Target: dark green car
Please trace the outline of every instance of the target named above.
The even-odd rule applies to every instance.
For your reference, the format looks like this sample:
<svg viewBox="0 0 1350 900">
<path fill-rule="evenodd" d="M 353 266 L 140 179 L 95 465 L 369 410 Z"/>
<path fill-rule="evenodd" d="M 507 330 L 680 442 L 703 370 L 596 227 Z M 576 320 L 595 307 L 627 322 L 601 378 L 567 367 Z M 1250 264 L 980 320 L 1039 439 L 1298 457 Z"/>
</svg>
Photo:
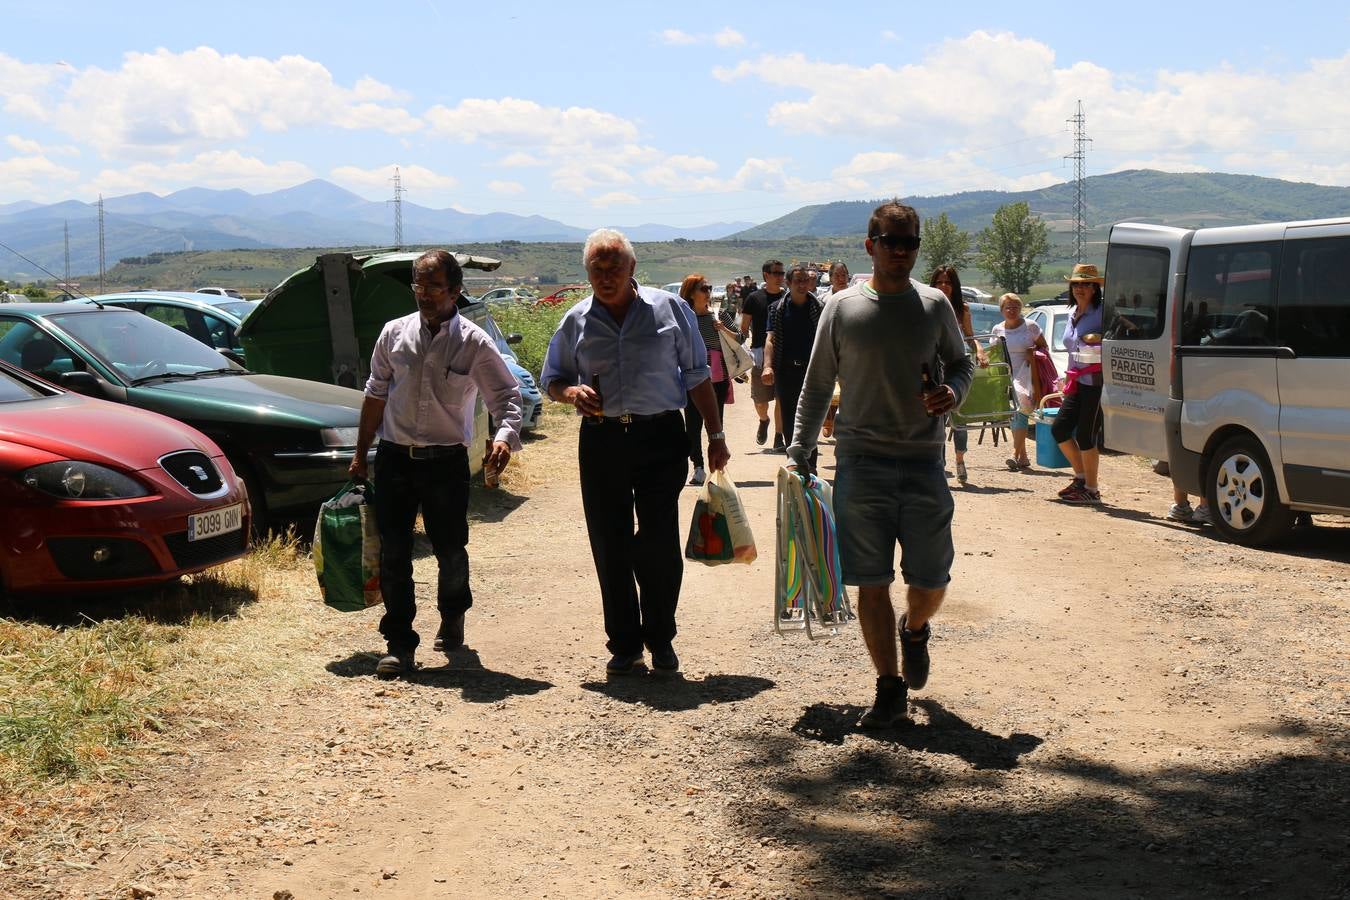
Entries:
<svg viewBox="0 0 1350 900">
<path fill-rule="evenodd" d="M 254 374 L 180 330 L 132 310 L 88 304 L 20 303 L 0 306 L 0 358 L 74 391 L 158 412 L 192 425 L 216 441 L 245 482 L 256 523 L 313 515 L 319 503 L 335 494 L 345 482 L 356 439 L 362 395 L 361 391 L 288 377 Z"/>
</svg>

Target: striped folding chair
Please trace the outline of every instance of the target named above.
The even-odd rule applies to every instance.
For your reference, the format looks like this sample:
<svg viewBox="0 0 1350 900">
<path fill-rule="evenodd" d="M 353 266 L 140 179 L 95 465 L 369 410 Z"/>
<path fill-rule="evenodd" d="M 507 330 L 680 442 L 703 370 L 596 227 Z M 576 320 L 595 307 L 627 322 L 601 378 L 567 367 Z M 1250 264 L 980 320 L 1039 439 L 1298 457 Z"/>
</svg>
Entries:
<svg viewBox="0 0 1350 900">
<path fill-rule="evenodd" d="M 841 627 L 855 618 L 842 579 L 832 501 L 832 492 L 828 483 L 814 475 L 804 476 L 780 467 L 777 477 L 777 524 L 774 626 L 779 635 L 804 631 L 810 639 L 836 635 Z"/>
</svg>

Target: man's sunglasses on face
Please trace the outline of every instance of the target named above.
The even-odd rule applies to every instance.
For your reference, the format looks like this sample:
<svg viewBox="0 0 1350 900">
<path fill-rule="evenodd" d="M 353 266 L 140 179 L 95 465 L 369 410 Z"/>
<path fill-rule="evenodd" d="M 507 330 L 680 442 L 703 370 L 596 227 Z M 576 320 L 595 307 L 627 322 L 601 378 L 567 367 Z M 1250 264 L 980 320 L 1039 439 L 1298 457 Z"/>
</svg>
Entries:
<svg viewBox="0 0 1350 900">
<path fill-rule="evenodd" d="M 766 276 L 781 277 L 785 276 L 786 273 L 784 269 L 779 269 L 775 270 L 769 270 L 764 273 Z"/>
<path fill-rule="evenodd" d="M 921 239 L 916 235 L 893 235 L 883 234 L 871 236 L 870 240 L 879 244 L 888 251 L 902 250 L 908 252 L 919 250 Z"/>
</svg>

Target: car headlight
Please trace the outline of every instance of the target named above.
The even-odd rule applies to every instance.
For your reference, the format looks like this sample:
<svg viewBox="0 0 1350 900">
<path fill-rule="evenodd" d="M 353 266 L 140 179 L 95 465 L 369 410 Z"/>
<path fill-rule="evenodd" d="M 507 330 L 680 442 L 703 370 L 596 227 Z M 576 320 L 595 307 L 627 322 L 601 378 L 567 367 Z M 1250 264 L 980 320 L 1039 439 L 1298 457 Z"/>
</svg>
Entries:
<svg viewBox="0 0 1350 900">
<path fill-rule="evenodd" d="M 356 445 L 359 431 L 359 427 L 342 427 L 338 428 L 327 428 L 321 429 L 320 434 L 322 442 L 325 447 L 352 447 Z"/>
<path fill-rule="evenodd" d="M 57 461 L 34 466 L 20 473 L 20 480 L 28 486 L 62 499 L 122 499 L 146 496 L 151 492 L 135 480 L 106 466 L 81 461 Z"/>
</svg>

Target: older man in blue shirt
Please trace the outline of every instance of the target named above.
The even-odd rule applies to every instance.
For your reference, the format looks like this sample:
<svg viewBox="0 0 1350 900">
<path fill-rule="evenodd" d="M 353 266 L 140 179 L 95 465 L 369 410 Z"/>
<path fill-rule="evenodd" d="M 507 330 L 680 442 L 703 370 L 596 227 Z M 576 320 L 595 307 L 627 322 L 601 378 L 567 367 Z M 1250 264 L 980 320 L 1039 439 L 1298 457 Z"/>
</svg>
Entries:
<svg viewBox="0 0 1350 900">
<path fill-rule="evenodd" d="M 709 469 L 722 470 L 730 458 L 710 377 L 706 347 L 691 308 L 673 293 L 639 286 L 633 278 L 637 261 L 629 239 L 613 229 L 600 229 L 589 236 L 582 257 L 594 293 L 567 312 L 551 340 L 541 378 L 552 400 L 573 404 L 583 417 L 578 452 L 583 505 L 592 553 L 600 583 L 611 674 L 628 674 L 645 670 L 644 645 L 651 652 L 653 668 L 659 672 L 677 672 L 680 664 L 672 643 L 676 634 L 675 613 L 684 569 L 679 540 L 678 499 L 688 473 L 688 451 L 681 411 L 691 400 L 707 423 Z"/>
</svg>

